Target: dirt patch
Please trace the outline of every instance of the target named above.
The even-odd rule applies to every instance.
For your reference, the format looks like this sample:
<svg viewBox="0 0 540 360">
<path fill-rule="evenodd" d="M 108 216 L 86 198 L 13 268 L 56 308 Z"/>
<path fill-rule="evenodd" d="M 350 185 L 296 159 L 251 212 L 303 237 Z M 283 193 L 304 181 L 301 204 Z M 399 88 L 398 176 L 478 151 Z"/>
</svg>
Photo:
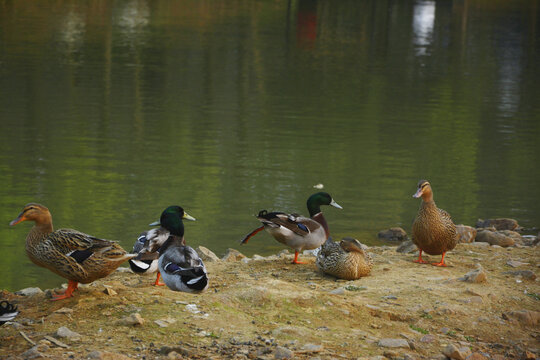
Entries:
<svg viewBox="0 0 540 360">
<path fill-rule="evenodd" d="M 480 247 L 473 244 L 461 244 L 446 257 L 449 267 L 441 268 L 413 263 L 414 256 L 397 253 L 394 247 L 379 247 L 370 249 L 375 261 L 371 276 L 353 281 L 339 280 L 317 273 L 313 257 L 303 257 L 307 265 L 290 265 L 292 255 L 262 260 L 207 263 L 211 285 L 205 293 L 198 295 L 175 292 L 163 287 L 152 287 L 153 276 L 142 276 L 120 271 L 80 289 L 73 298 L 52 302 L 45 293 L 26 297 L 4 292 L 0 296 L 18 305 L 20 312 L 15 323 L 0 326 L 0 358 L 32 358 L 27 352 L 32 349 L 41 356 L 59 359 L 113 359 L 236 358 L 240 359 L 309 358 L 369 358 L 383 355 L 388 358 L 438 358 L 449 343 L 494 358 L 520 358 L 527 354 L 538 354 L 540 335 L 539 322 L 521 321 L 537 317 L 540 310 L 540 288 L 538 281 L 504 272 L 515 269 L 507 265 L 510 260 L 525 263 L 517 269 L 539 272 L 539 248 L 512 248 Z M 486 283 L 471 283 L 460 280 L 480 263 L 487 275 Z M 138 313 L 145 322 L 141 325 L 128 325 L 121 320 Z M 80 336 L 72 338 L 58 337 L 57 329 L 66 327 Z M 502 316 L 514 312 L 521 316 Z M 115 291 L 103 292 L 107 287 Z"/>
</svg>

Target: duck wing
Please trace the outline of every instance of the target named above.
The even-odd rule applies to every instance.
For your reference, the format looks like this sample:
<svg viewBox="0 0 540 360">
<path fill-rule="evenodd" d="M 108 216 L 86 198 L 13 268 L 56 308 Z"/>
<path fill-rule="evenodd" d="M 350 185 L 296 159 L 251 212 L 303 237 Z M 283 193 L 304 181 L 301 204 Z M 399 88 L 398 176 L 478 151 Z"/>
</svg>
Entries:
<svg viewBox="0 0 540 360">
<path fill-rule="evenodd" d="M 189 246 L 182 246 L 178 247 L 170 247 L 162 255 L 160 260 L 162 265 L 161 270 L 165 281 L 167 275 L 179 276 L 181 278 L 181 282 L 189 288 L 196 290 L 202 290 L 207 286 L 208 282 L 206 269 L 203 262 L 200 258 L 195 250 Z"/>
<path fill-rule="evenodd" d="M 286 228 L 296 234 L 300 236 L 305 236 L 309 234 L 321 226 L 314 220 L 302 216 L 297 214 L 288 214 L 281 212 L 275 212 L 269 213 L 264 210 L 259 213 L 257 217 L 265 226 L 274 227 L 282 227 Z"/>
</svg>

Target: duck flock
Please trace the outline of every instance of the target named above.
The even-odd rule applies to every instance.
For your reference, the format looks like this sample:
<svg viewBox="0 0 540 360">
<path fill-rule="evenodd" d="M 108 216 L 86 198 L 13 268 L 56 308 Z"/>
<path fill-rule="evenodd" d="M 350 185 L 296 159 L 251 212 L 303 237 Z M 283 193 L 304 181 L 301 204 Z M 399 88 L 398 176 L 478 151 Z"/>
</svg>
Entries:
<svg viewBox="0 0 540 360">
<path fill-rule="evenodd" d="M 37 265 L 46 268 L 68 280 L 68 286 L 63 294 L 53 296 L 53 301 L 72 297 L 79 283 L 87 284 L 110 274 L 127 260 L 133 272 L 137 274 L 158 273 L 154 285 L 163 285 L 174 291 L 200 293 L 209 287 L 209 278 L 205 265 L 195 250 L 187 244 L 184 238 L 184 220 L 196 221 L 180 206 L 169 206 L 162 212 L 159 221 L 149 224 L 154 227 L 140 234 L 130 254 L 116 242 L 99 238 L 71 229 L 54 230 L 50 210 L 41 204 L 29 203 L 9 225 L 13 226 L 24 221 L 35 221 L 26 238 L 26 252 L 31 261 Z M 329 228 L 320 207 L 326 205 L 343 209 L 327 192 L 318 192 L 307 198 L 308 217 L 293 213 L 260 211 L 257 216 L 261 226 L 247 234 L 240 243 L 244 244 L 260 231 L 265 230 L 279 242 L 295 250 L 293 264 L 304 264 L 297 259 L 301 251 L 318 249 L 316 263 L 318 270 L 341 279 L 353 280 L 370 274 L 373 262 L 364 245 L 354 238 L 345 238 L 335 243 L 330 236 Z M 432 265 L 445 266 L 445 254 L 457 245 L 458 234 L 449 214 L 436 206 L 429 181 L 421 180 L 413 197 L 422 199 L 420 208 L 412 226 L 413 243 L 419 248 L 419 258 L 413 262 L 423 264 L 428 263 L 422 257 L 422 253 L 442 256 L 441 261 Z M 13 319 L 18 314 L 17 307 L 5 301 L 0 301 L 0 325 Z"/>
</svg>

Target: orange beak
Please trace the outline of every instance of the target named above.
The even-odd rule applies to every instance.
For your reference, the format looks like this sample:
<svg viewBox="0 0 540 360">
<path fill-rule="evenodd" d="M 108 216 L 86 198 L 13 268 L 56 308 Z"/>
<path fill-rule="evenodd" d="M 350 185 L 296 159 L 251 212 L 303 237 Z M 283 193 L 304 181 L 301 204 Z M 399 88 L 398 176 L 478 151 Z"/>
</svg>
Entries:
<svg viewBox="0 0 540 360">
<path fill-rule="evenodd" d="M 423 192 L 423 191 L 420 187 L 415 194 L 413 196 L 414 198 L 418 198 L 422 196 Z"/>
<path fill-rule="evenodd" d="M 24 221 L 28 220 L 25 218 L 23 213 L 20 213 L 17 218 L 10 222 L 9 226 L 13 226 L 23 221 Z"/>
</svg>

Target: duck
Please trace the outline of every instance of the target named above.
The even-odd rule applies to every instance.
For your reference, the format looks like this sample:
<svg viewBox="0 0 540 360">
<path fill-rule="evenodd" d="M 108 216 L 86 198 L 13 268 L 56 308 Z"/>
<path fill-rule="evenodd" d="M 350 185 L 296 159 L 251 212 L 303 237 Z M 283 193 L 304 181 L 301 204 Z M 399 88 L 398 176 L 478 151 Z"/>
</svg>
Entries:
<svg viewBox="0 0 540 360">
<path fill-rule="evenodd" d="M 318 269 L 325 273 L 341 279 L 350 280 L 358 279 L 369 275 L 371 271 L 373 264 L 372 258 L 368 253 L 364 251 L 364 246 L 356 239 L 348 237 L 344 238 L 339 242 L 335 242 L 329 237 L 326 242 L 322 245 L 320 250 L 317 255 L 316 264 Z"/>
<path fill-rule="evenodd" d="M 117 242 L 99 238 L 71 229 L 60 229 L 55 231 L 53 228 L 52 217 L 48 208 L 38 203 L 28 203 L 23 209 L 16 219 L 10 222 L 10 226 L 14 226 L 24 221 L 34 221 L 35 225 L 31 229 L 26 238 L 26 252 L 31 261 L 35 264 L 45 268 L 68 280 L 68 286 L 64 293 L 59 295 L 53 295 L 53 300 L 65 299 L 73 296 L 73 292 L 77 289 L 79 283 L 87 284 L 101 278 L 105 277 L 115 270 L 124 262 L 137 256 L 126 252 Z"/>
<path fill-rule="evenodd" d="M 427 180 L 420 180 L 417 186 L 417 190 L 413 197 L 422 199 L 419 211 L 412 225 L 412 240 L 419 250 L 419 257 L 413 262 L 424 264 L 429 262 L 422 259 L 422 252 L 432 255 L 442 255 L 441 262 L 431 264 L 435 266 L 446 267 L 445 258 L 445 253 L 455 248 L 458 241 L 458 236 L 455 225 L 452 220 L 450 215 L 444 210 L 437 207 L 433 199 L 433 191 L 430 184 Z"/>
<path fill-rule="evenodd" d="M 167 207 L 162 213 L 159 221 L 160 227 L 149 231 L 146 235 L 145 245 L 138 258 L 144 260 L 148 255 L 159 251 L 158 268 L 164 283 L 170 290 L 192 293 L 199 293 L 205 290 L 209 286 L 209 281 L 206 268 L 196 251 L 185 243 L 183 219 L 188 220 L 195 221 L 196 219 L 186 213 L 182 207 L 176 205 Z"/>
<path fill-rule="evenodd" d="M 133 272 L 140 275 L 145 274 L 152 274 L 157 272 L 156 280 L 153 285 L 156 286 L 164 286 L 165 284 L 160 281 L 160 272 L 158 271 L 158 267 L 159 251 L 157 251 L 151 256 L 150 254 L 146 256 L 146 260 L 142 260 L 130 259 L 128 261 L 130 267 Z M 133 253 L 138 255 L 144 248 L 144 244 L 146 243 L 148 239 L 147 237 L 148 231 L 143 231 L 139 236 L 135 242 L 132 252 Z"/>
<path fill-rule="evenodd" d="M 3 325 L 5 322 L 13 320 L 18 314 L 17 308 L 18 307 L 11 304 L 7 301 L 3 300 L 4 301 L 0 301 L 0 325 Z"/>
<path fill-rule="evenodd" d="M 263 225 L 257 228 L 249 233 L 241 240 L 241 244 L 246 244 L 249 239 L 264 229 L 279 242 L 292 248 L 295 252 L 292 264 L 304 264 L 305 262 L 298 261 L 299 252 L 306 250 L 312 250 L 320 247 L 329 238 L 329 229 L 326 221 L 320 208 L 323 205 L 329 205 L 341 209 L 343 208 L 334 201 L 332 197 L 326 192 L 318 192 L 310 196 L 307 201 L 307 206 L 310 216 L 309 218 L 300 215 L 295 213 L 289 214 L 282 212 L 268 212 L 264 209 L 258 213 L 257 218 Z"/>
</svg>

